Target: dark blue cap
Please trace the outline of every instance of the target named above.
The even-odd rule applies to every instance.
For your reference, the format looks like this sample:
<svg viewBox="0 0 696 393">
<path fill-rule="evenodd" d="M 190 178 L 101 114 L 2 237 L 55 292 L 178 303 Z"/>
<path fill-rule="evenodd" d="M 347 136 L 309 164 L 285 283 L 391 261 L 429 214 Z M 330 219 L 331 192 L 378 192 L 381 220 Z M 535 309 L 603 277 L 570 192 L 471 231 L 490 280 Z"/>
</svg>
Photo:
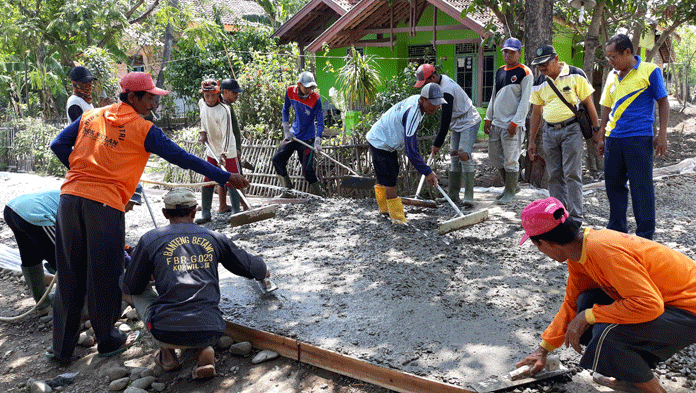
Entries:
<svg viewBox="0 0 696 393">
<path fill-rule="evenodd" d="M 70 79 L 73 81 L 81 82 L 85 83 L 89 82 L 98 79 L 92 75 L 90 71 L 86 68 L 81 66 L 77 66 L 72 69 L 70 73 Z"/>
<path fill-rule="evenodd" d="M 237 93 L 245 91 L 239 86 L 239 85 L 237 81 L 235 79 L 227 78 L 228 79 L 224 79 L 221 83 L 221 89 L 224 90 L 230 90 Z"/>
</svg>

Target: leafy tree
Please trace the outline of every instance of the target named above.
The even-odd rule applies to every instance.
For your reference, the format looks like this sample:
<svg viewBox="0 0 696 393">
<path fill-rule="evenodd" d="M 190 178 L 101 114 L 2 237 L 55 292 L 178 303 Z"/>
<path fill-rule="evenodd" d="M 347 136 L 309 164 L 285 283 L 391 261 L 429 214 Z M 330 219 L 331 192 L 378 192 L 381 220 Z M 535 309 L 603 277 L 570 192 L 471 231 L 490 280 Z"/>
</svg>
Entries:
<svg viewBox="0 0 696 393">
<path fill-rule="evenodd" d="M 379 76 L 378 67 L 373 56 L 364 56 L 353 47 L 351 47 L 351 55 L 345 57 L 345 65 L 338 70 L 338 82 L 340 86 L 340 91 L 348 105 L 348 109 L 353 110 L 359 109 L 363 110 L 374 101 L 381 83 L 381 79 Z"/>
</svg>

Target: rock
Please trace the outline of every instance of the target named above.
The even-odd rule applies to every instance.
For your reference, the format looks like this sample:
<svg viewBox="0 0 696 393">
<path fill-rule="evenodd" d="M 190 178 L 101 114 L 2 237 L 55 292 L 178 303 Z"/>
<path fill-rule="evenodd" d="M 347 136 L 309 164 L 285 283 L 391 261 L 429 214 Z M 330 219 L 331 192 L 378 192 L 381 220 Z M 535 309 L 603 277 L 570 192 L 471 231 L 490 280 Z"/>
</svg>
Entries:
<svg viewBox="0 0 696 393">
<path fill-rule="evenodd" d="M 121 332 L 128 333 L 132 330 L 130 326 L 126 324 L 122 324 L 118 327 Z"/>
<path fill-rule="evenodd" d="M 92 326 L 91 322 L 92 321 L 88 320 L 84 322 L 84 326 L 86 329 L 90 329 Z"/>
<path fill-rule="evenodd" d="M 126 388 L 130 381 L 131 380 L 127 377 L 123 377 L 112 381 L 109 385 L 109 390 L 112 391 L 120 391 Z"/>
<path fill-rule="evenodd" d="M 278 353 L 268 350 L 263 350 L 257 354 L 252 360 L 252 364 L 257 364 L 265 361 L 274 359 L 278 357 Z"/>
<path fill-rule="evenodd" d="M 234 342 L 231 337 L 222 335 L 218 340 L 217 344 L 218 348 L 222 349 L 226 349 L 230 347 L 233 343 Z"/>
<path fill-rule="evenodd" d="M 94 337 L 93 337 L 89 335 L 85 332 L 81 332 L 79 336 L 78 342 L 78 346 L 79 345 L 86 347 L 90 347 L 94 345 L 95 341 Z"/>
<path fill-rule="evenodd" d="M 54 390 L 52 388 L 43 381 L 33 381 L 30 385 L 30 393 L 46 393 L 51 392 Z"/>
<path fill-rule="evenodd" d="M 153 382 L 150 387 L 155 391 L 160 392 L 164 391 L 166 387 L 166 384 L 164 383 L 157 382 Z"/>
<path fill-rule="evenodd" d="M 126 312 L 126 317 L 131 320 L 138 320 L 139 318 L 139 316 L 136 309 L 131 309 L 130 310 Z"/>
<path fill-rule="evenodd" d="M 230 346 L 229 351 L 232 355 L 239 356 L 246 356 L 250 354 L 252 350 L 252 346 L 250 342 L 240 342 Z"/>
<path fill-rule="evenodd" d="M 153 368 L 149 368 L 144 370 L 143 370 L 140 375 L 141 378 L 152 376 L 156 375 L 155 374 L 155 372 Z"/>
<path fill-rule="evenodd" d="M 141 378 L 136 380 L 132 382 L 131 387 L 136 387 L 142 389 L 146 389 L 156 380 L 154 376 L 146 376 L 148 377 Z"/>
<path fill-rule="evenodd" d="M 236 375 L 237 374 L 239 370 L 239 366 L 232 366 L 229 371 L 234 375 Z"/>
<path fill-rule="evenodd" d="M 113 367 L 106 369 L 103 373 L 103 375 L 107 376 L 110 382 L 115 380 L 129 376 L 130 372 L 131 371 L 127 368 L 123 367 Z"/>
<path fill-rule="evenodd" d="M 52 315 L 47 315 L 39 318 L 40 323 L 47 323 L 52 322 Z"/>
<path fill-rule="evenodd" d="M 141 377 L 142 372 L 146 369 L 143 367 L 136 367 L 131 369 L 130 378 L 131 382 L 132 381 L 142 378 Z"/>
<path fill-rule="evenodd" d="M 147 393 L 147 390 L 142 389 L 135 387 L 130 386 L 123 392 L 126 393 Z"/>
</svg>

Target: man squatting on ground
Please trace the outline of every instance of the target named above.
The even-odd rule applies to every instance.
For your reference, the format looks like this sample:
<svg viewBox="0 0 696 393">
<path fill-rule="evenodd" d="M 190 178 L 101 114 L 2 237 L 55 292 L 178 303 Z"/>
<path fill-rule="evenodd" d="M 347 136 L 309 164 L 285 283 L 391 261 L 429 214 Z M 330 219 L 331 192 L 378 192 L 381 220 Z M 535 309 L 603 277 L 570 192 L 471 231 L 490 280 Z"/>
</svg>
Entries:
<svg viewBox="0 0 696 393">
<path fill-rule="evenodd" d="M 496 197 L 497 204 L 507 204 L 511 202 L 519 189 L 518 183 L 519 175 L 519 158 L 521 154 L 521 147 L 525 132 L 525 124 L 534 77 L 530 69 L 519 62 L 522 46 L 521 42 L 515 38 L 510 38 L 505 41 L 502 50 L 505 64 L 497 70 L 491 98 L 485 117 L 484 133 L 489 134 L 489 157 L 493 166 L 497 168 L 505 185 L 504 192 Z"/>
<path fill-rule="evenodd" d="M 169 93 L 156 87 L 148 73 L 133 72 L 125 75 L 120 82 L 122 89 L 119 103 L 85 112 L 80 119 L 67 127 L 52 141 L 51 148 L 69 170 L 62 186 L 56 221 L 56 260 L 60 278 L 54 304 L 53 348 L 46 355 L 58 361 L 70 361 L 77 341 L 81 310 L 87 293 L 89 315 L 98 343 L 98 352 L 103 356 L 111 356 L 128 348 L 139 336 L 139 332 L 126 336 L 113 326 L 121 311 L 121 294 L 118 281 L 123 269 L 125 235 L 124 208 L 135 190 L 151 152 L 185 169 L 190 169 L 209 177 L 223 185 L 229 182 L 238 189 L 248 186 L 248 181 L 242 176 L 224 171 L 186 152 L 166 137 L 160 129 L 141 117 L 149 115 L 156 106 L 155 96 Z"/>
<path fill-rule="evenodd" d="M 435 156 L 443 145 L 449 128 L 453 129 L 450 138 L 450 152 L 451 164 L 449 176 L 448 196 L 456 203 L 460 202 L 460 192 L 463 174 L 465 186 L 465 195 L 463 201 L 466 206 L 473 206 L 474 168 L 471 155 L 477 134 L 480 127 L 481 117 L 470 99 L 459 84 L 446 75 L 441 75 L 436 72 L 434 66 L 430 64 L 423 64 L 417 68 L 416 76 L 417 81 L 414 87 L 419 88 L 428 83 L 438 84 L 444 95 L 445 104 L 443 102 L 440 129 L 431 148 L 431 156 Z"/>
<path fill-rule="evenodd" d="M 530 238 L 539 251 L 551 258 L 568 266 L 568 278 L 564 301 L 554 319 L 544 332 L 539 348 L 516 365 L 533 365 L 532 374 L 541 370 L 546 362 L 547 354 L 564 344 L 572 347 L 582 355 L 579 366 L 592 371 L 595 382 L 619 390 L 635 387 L 643 392 L 666 392 L 650 369 L 696 341 L 696 262 L 676 251 L 653 241 L 607 229 L 599 230 L 585 229 L 581 231 L 579 221 L 568 220 L 569 214 L 560 201 L 552 197 L 529 203 L 520 215 L 525 232 L 520 244 Z"/>
<path fill-rule="evenodd" d="M 559 61 L 555 49 L 548 44 L 537 48 L 532 64 L 537 66 L 540 74 L 535 81 L 530 100 L 533 106 L 530 124 L 530 134 L 528 148 L 528 155 L 532 161 L 537 153 L 535 141 L 543 115 L 545 122 L 542 138 L 542 147 L 545 154 L 546 168 L 549 177 L 548 186 L 550 195 L 560 200 L 567 206 L 572 220 L 583 222 L 582 163 L 584 139 L 577 119 L 572 111 L 561 100 L 549 84 L 553 83 L 568 103 L 577 106 L 581 101 L 588 110 L 593 125 L 598 131 L 599 123 L 592 97 L 593 89 L 582 70 Z"/>
<path fill-rule="evenodd" d="M 314 90 L 317 85 L 311 72 L 306 71 L 301 73 L 296 86 L 289 86 L 286 91 L 282 114 L 282 124 L 284 136 L 279 148 L 272 160 L 275 169 L 284 187 L 290 189 L 294 187 L 287 170 L 287 163 L 295 150 L 302 165 L 302 172 L 304 177 L 310 185 L 310 192 L 315 195 L 326 196 L 316 176 L 313 164 L 314 151 L 292 140 L 293 137 L 304 142 L 309 145 L 313 145 L 316 150 L 321 151 L 321 139 L 324 129 L 324 122 L 321 98 Z M 289 122 L 289 108 L 294 107 L 295 118 L 291 128 Z M 283 197 L 290 196 L 283 193 Z"/>
<path fill-rule="evenodd" d="M 46 278 L 42 261 L 47 261 L 50 272 L 56 272 L 56 254 L 55 250 L 56 234 L 55 224 L 60 196 L 60 190 L 46 190 L 22 195 L 12 199 L 6 205 L 4 211 L 4 219 L 14 234 L 20 255 L 22 273 L 33 297 L 37 303 L 43 296 L 46 289 Z M 137 189 L 125 207 L 125 212 L 132 210 L 135 204 L 140 205 L 142 188 L 139 184 Z M 37 311 L 41 315 L 48 313 L 52 303 L 47 299 Z M 48 282 L 53 278 L 49 275 Z"/>
<path fill-rule="evenodd" d="M 396 104 L 383 114 L 366 135 L 366 139 L 370 146 L 377 182 L 374 188 L 380 214 L 388 214 L 395 223 L 407 223 L 401 199 L 396 196 L 396 187 L 399 170 L 398 151 L 404 148 L 409 161 L 426 179 L 431 186 L 437 185 L 437 176 L 423 160 L 418 150 L 417 129 L 425 113 L 432 114 L 446 103 L 439 85 L 435 83 L 430 83 L 421 88 L 421 95 L 413 95 Z"/>
<path fill-rule="evenodd" d="M 201 82 L 201 92 L 203 96 L 198 102 L 202 128 L 199 139 L 203 145 L 208 144 L 219 157 L 215 157 L 212 151 L 206 148 L 206 160 L 213 165 L 222 167 L 230 173 L 239 173 L 237 162 L 236 140 L 232 130 L 232 121 L 229 107 L 221 102 L 219 81 L 212 79 L 206 79 Z M 212 200 L 215 186 L 203 186 L 201 190 L 202 217 L 195 222 L 199 224 L 203 224 L 211 221 L 211 212 Z M 240 209 L 240 195 L 229 186 L 230 196 L 233 213 L 238 213 Z M 226 196 L 220 192 L 220 200 L 219 213 L 225 213 L 231 210 L 226 202 Z M 204 181 L 212 181 L 207 176 Z"/>
<path fill-rule="evenodd" d="M 234 274 L 251 279 L 261 280 L 270 276 L 263 260 L 244 251 L 222 234 L 194 224 L 197 202 L 194 194 L 190 189 L 177 188 L 165 194 L 163 213 L 171 225 L 151 230 L 142 236 L 136 247 L 130 264 L 121 279 L 121 288 L 124 294 L 131 294 L 133 303 L 160 348 L 155 353 L 155 362 L 167 372 L 180 366 L 174 348 L 198 348 L 198 361 L 191 372 L 194 379 L 212 377 L 215 373 L 215 355 L 213 347 L 226 328 L 219 305 L 220 297 L 218 263 Z M 148 284 L 153 274 L 156 292 Z"/>
<path fill-rule="evenodd" d="M 605 186 L 610 207 L 610 215 L 607 228 L 626 233 L 628 231 L 626 214 L 628 203 L 628 192 L 627 181 L 630 182 L 631 199 L 637 226 L 636 235 L 652 240 L 655 229 L 655 199 L 653 183 L 653 147 L 655 155 L 661 156 L 665 154 L 667 143 L 666 137 L 669 114 L 669 104 L 661 69 L 653 64 L 642 61 L 640 57 L 633 54 L 633 46 L 629 37 L 623 34 L 618 34 L 607 41 L 605 48 L 606 57 L 614 69 L 608 76 L 601 98 L 602 116 L 600 132 L 593 136 L 597 143 L 598 154 L 605 154 Z M 653 140 L 654 106 L 656 100 L 658 105 L 660 122 L 658 135 Z"/>
</svg>

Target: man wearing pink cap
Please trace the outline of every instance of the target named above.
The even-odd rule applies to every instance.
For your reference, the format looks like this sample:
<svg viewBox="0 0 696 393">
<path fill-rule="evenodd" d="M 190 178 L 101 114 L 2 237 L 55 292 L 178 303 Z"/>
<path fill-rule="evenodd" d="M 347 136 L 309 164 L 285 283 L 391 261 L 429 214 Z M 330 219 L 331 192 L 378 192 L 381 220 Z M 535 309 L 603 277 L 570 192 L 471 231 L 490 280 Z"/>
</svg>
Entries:
<svg viewBox="0 0 696 393">
<path fill-rule="evenodd" d="M 151 152 L 185 169 L 191 169 L 213 179 L 222 185 L 230 183 L 237 188 L 246 187 L 249 183 L 243 176 L 224 171 L 186 152 L 166 137 L 160 129 L 142 117 L 149 115 L 156 106 L 155 99 L 156 95 L 166 95 L 168 91 L 157 88 L 149 74 L 135 71 L 125 75 L 121 80 L 120 103 L 101 108 L 85 111 L 80 118 L 62 131 L 51 144 L 52 150 L 69 170 L 62 186 L 56 221 L 56 260 L 60 277 L 54 304 L 53 347 L 46 353 L 49 358 L 60 361 L 70 361 L 77 342 L 81 310 L 87 293 L 89 316 L 97 338 L 99 356 L 111 356 L 124 351 L 136 340 L 139 334 L 127 336 L 113 326 L 120 314 L 121 296 L 117 278 L 123 273 L 125 236 L 124 210 L 139 181 Z"/>
<path fill-rule="evenodd" d="M 568 220 L 569 214 L 558 199 L 551 197 L 529 203 L 520 215 L 525 232 L 520 244 L 529 238 L 540 251 L 558 262 L 567 262 L 569 274 L 564 301 L 554 319 L 544 332 L 539 347 L 516 366 L 534 365 L 530 372 L 534 374 L 544 367 L 548 353 L 563 345 L 571 346 L 582 355 L 580 366 L 592 371 L 594 382 L 621 391 L 666 392 L 650 369 L 696 341 L 696 262 L 676 251 L 653 241 L 607 229 L 595 230 L 588 228 L 581 231 L 578 221 Z"/>
</svg>

